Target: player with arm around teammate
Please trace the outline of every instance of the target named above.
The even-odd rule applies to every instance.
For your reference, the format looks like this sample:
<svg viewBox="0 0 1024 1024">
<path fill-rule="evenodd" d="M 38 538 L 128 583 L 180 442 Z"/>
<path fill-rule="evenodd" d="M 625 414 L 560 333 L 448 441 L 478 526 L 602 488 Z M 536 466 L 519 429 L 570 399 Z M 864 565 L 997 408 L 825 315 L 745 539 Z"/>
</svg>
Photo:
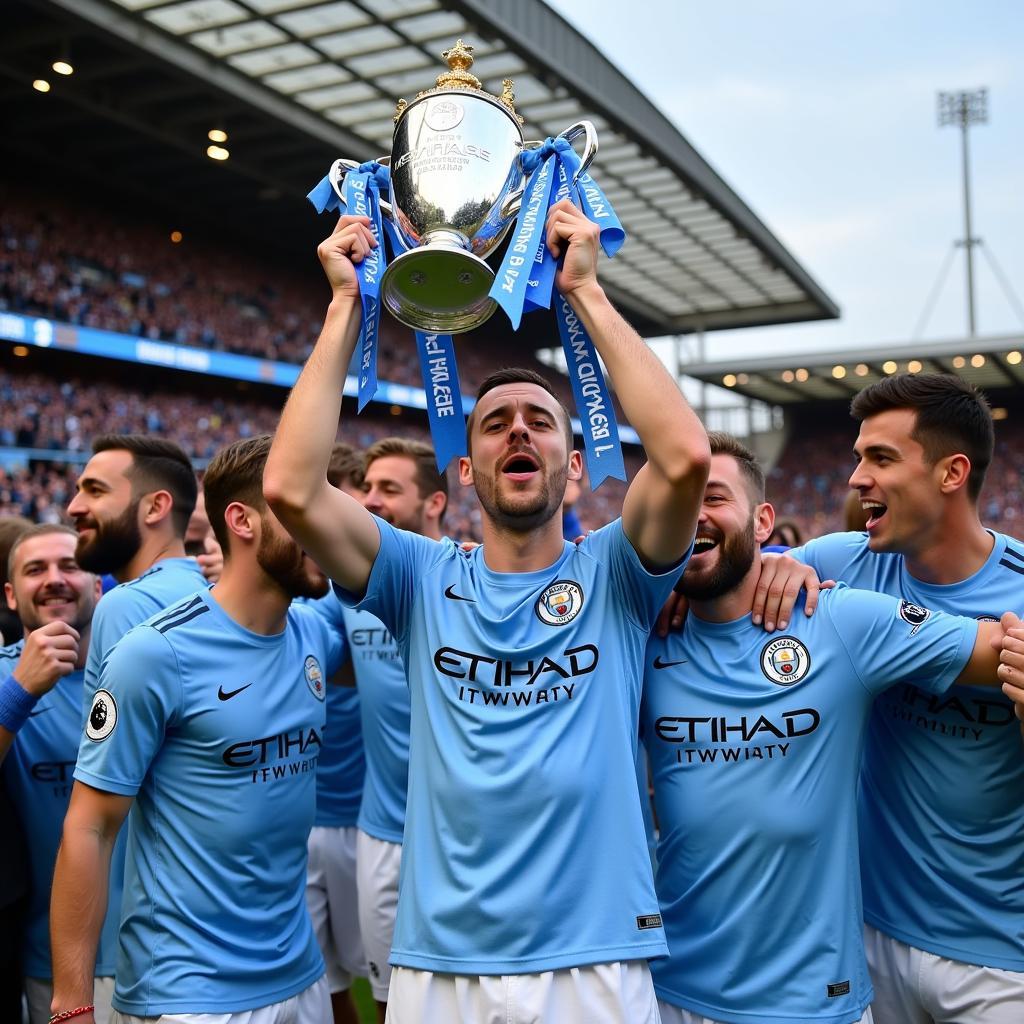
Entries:
<svg viewBox="0 0 1024 1024">
<path fill-rule="evenodd" d="M 324 724 L 325 682 L 340 655 L 340 640 L 312 610 L 290 607 L 293 597 L 323 595 L 327 578 L 285 532 L 263 501 L 260 483 L 270 439 L 265 436 L 234 443 L 214 456 L 204 480 L 207 508 L 225 554 L 224 574 L 212 590 L 202 590 L 129 632 L 106 660 L 88 718 L 54 879 L 50 916 L 54 965 L 54 1014 L 86 1005 L 113 839 L 131 808 L 113 1020 L 134 1023 L 167 1015 L 176 1022 L 206 1021 L 211 1013 L 223 1024 L 288 1024 L 330 1020 L 324 968 L 304 900 L 307 837 L 315 811 L 315 770 Z"/>
<path fill-rule="evenodd" d="M 496 374 L 483 383 L 468 429 L 470 455 L 459 461 L 460 483 L 475 487 L 483 510 L 483 544 L 470 553 L 395 529 L 328 484 L 324 473 L 340 406 L 340 389 L 359 331 L 359 295 L 353 266 L 374 244 L 365 219 L 345 217 L 319 251 L 334 293 L 322 334 L 286 406 L 263 481 L 268 500 L 287 527 L 326 568 L 345 599 L 379 616 L 396 639 L 409 677 L 411 705 L 409 788 L 387 1019 L 397 1022 L 481 1020 L 496 1006 L 544 1021 L 637 1022 L 658 1020 L 645 958 L 664 953 L 634 772 L 640 670 L 647 633 L 688 551 L 708 459 L 706 435 L 666 370 L 612 307 L 596 279 L 596 229 L 566 202 L 549 211 L 547 243 L 566 252 L 555 284 L 588 330 L 613 379 L 623 409 L 645 444 L 648 460 L 627 492 L 622 518 L 573 547 L 561 538 L 560 508 L 567 478 L 581 475 L 568 415 L 541 376 L 519 370 Z"/>
<path fill-rule="evenodd" d="M 1024 784 L 1021 739 L 1010 699 L 998 692 L 959 685 L 939 696 L 917 684 L 903 683 L 880 694 L 869 722 L 859 797 L 866 941 L 876 993 L 874 1008 L 878 1024 L 1018 1024 L 1024 1000 Z M 866 532 L 826 535 L 790 552 L 802 565 L 785 558 L 771 567 L 775 582 L 762 581 L 770 610 L 782 589 L 780 568 L 896 596 L 916 605 L 988 620 L 1007 610 L 1024 613 L 1024 542 L 986 529 L 979 518 L 979 499 L 995 444 L 991 413 L 983 395 L 959 377 L 942 374 L 899 374 L 868 386 L 851 402 L 851 413 L 861 424 L 854 448 L 856 465 L 850 480 L 869 515 Z"/>
<path fill-rule="evenodd" d="M 857 768 L 874 697 L 900 679 L 913 679 L 928 692 L 941 695 L 956 681 L 997 686 L 999 624 L 946 616 L 892 597 L 840 587 L 823 593 L 813 618 L 797 614 L 787 633 L 765 634 L 749 613 L 760 570 L 760 544 L 771 532 L 774 511 L 764 501 L 764 478 L 752 454 L 728 435 L 711 434 L 712 464 L 692 557 L 681 580 L 691 608 L 682 632 L 650 640 L 645 678 L 643 729 L 652 764 L 660 831 L 657 885 L 671 956 L 651 966 L 667 1024 L 828 1021 L 837 1024 L 871 1021 L 872 990 L 863 948 L 856 810 Z"/>
</svg>

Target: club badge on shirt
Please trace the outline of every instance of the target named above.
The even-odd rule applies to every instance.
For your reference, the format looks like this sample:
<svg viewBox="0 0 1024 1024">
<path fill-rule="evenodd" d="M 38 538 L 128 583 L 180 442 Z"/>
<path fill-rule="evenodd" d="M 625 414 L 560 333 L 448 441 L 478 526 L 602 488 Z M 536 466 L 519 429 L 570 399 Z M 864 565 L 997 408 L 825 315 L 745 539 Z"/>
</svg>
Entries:
<svg viewBox="0 0 1024 1024">
<path fill-rule="evenodd" d="M 806 646 L 793 636 L 784 636 L 768 642 L 762 650 L 760 661 L 762 671 L 769 680 L 781 686 L 791 686 L 805 677 L 810 667 L 810 657 Z"/>
<path fill-rule="evenodd" d="M 537 602 L 536 611 L 542 622 L 554 626 L 560 626 L 572 621 L 581 611 L 584 601 L 583 590 L 577 582 L 566 580 L 559 580 L 548 586 L 541 594 Z"/>
<path fill-rule="evenodd" d="M 325 700 L 325 690 L 322 670 L 318 661 L 314 655 L 308 655 L 304 664 L 304 675 L 310 690 L 317 699 L 321 701 Z"/>
</svg>

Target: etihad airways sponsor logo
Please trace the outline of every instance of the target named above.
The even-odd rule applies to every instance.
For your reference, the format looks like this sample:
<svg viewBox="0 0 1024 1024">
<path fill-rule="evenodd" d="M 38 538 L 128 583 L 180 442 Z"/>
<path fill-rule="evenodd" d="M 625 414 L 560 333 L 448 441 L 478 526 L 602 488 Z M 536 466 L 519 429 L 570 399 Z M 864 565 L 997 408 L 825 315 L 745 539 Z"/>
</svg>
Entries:
<svg viewBox="0 0 1024 1024">
<path fill-rule="evenodd" d="M 298 729 L 270 736 L 237 742 L 225 749 L 222 754 L 222 761 L 230 768 L 251 768 L 252 782 L 265 782 L 314 771 L 322 745 L 322 736 L 314 727 Z"/>
<path fill-rule="evenodd" d="M 566 649 L 562 653 L 521 662 L 447 647 L 436 649 L 433 659 L 435 668 L 443 675 L 463 682 L 459 686 L 458 699 L 471 703 L 510 706 L 526 706 L 572 699 L 576 684 L 568 681 L 594 673 L 600 658 L 599 649 L 590 643 Z M 510 689 L 513 687 L 527 687 L 531 689 Z M 498 688 L 493 691 L 482 686 Z"/>
<path fill-rule="evenodd" d="M 655 722 L 655 735 L 666 743 L 679 744 L 674 751 L 675 761 L 680 764 L 724 763 L 755 760 L 769 760 L 786 757 L 792 746 L 792 742 L 777 742 L 811 735 L 818 729 L 821 720 L 819 712 L 811 707 L 783 712 L 773 718 L 765 715 L 715 716 L 663 716 Z"/>
</svg>

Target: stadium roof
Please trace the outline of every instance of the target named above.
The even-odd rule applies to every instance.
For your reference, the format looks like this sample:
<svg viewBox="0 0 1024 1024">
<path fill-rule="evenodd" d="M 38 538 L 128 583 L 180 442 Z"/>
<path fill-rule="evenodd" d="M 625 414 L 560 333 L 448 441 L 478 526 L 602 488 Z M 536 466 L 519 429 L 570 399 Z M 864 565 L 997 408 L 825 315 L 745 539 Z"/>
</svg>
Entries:
<svg viewBox="0 0 1024 1024">
<path fill-rule="evenodd" d="M 439 52 L 459 37 L 475 47 L 475 72 L 493 93 L 511 76 L 528 139 L 553 135 L 583 116 L 596 122 L 602 143 L 595 170 L 632 239 L 602 274 L 609 291 L 645 334 L 679 333 L 837 317 L 834 302 L 677 130 L 613 64 L 540 0 L 8 0 L 0 52 L 6 143 L 20 156 L 53 163 L 87 179 L 101 177 L 130 198 L 208 214 L 212 225 L 233 228 L 284 251 L 309 253 L 309 241 L 324 230 L 299 203 L 336 155 L 365 160 L 389 150 L 395 100 L 431 86 L 441 67 Z M 60 53 L 69 53 L 78 69 L 43 98 L 27 87 Z M 229 130 L 230 161 L 220 166 L 205 157 L 206 130 L 217 125 Z"/>
<path fill-rule="evenodd" d="M 1024 388 L 1024 335 L 1006 335 L 983 338 L 923 341 L 841 351 L 820 351 L 751 359 L 735 359 L 682 365 L 686 375 L 708 383 L 723 386 L 750 398 L 777 405 L 788 405 L 817 401 L 848 400 L 865 386 L 895 372 L 953 372 L 983 389 Z"/>
</svg>

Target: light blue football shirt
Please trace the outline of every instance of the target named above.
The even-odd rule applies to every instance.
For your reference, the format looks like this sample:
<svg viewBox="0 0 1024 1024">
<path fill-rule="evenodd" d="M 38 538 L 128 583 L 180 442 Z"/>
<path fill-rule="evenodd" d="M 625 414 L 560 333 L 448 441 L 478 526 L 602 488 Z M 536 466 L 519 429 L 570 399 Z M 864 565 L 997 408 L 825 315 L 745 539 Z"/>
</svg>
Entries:
<svg viewBox="0 0 1024 1024">
<path fill-rule="evenodd" d="M 319 827 L 346 828 L 356 826 L 364 788 L 366 765 L 361 719 L 361 696 L 353 685 L 328 684 L 326 701 L 326 725 L 317 766 L 317 810 L 314 824 Z M 342 662 L 350 657 L 343 619 L 343 608 L 336 595 L 331 590 L 322 598 L 311 601 L 301 600 L 323 617 L 342 642 Z"/>
<path fill-rule="evenodd" d="M 161 560 L 134 579 L 126 582 L 103 594 L 96 607 L 92 622 L 90 646 L 85 669 L 85 685 L 83 711 L 87 712 L 91 706 L 103 662 L 118 641 L 132 628 L 158 612 L 171 606 L 181 599 L 209 586 L 194 558 L 181 557 Z"/>
<path fill-rule="evenodd" d="M 410 695 L 404 667 L 397 644 L 386 626 L 370 612 L 344 608 L 344 618 L 357 684 L 359 688 L 367 772 L 357 827 L 370 836 L 393 843 L 402 843 L 406 812 L 410 726 Z"/>
<path fill-rule="evenodd" d="M 558 559 L 545 570 L 517 574 L 495 573 L 485 565 L 482 547 L 465 554 L 451 541 L 436 542 L 377 521 L 382 541 L 360 609 L 376 614 L 395 637 L 405 665 L 411 696 L 410 769 L 399 899 L 391 963 L 435 971 L 478 974 L 529 973 L 585 964 L 664 955 L 666 949 L 655 898 L 636 779 L 635 758 L 643 653 L 649 631 L 681 568 L 653 577 L 643 567 L 617 519 L 576 546 L 566 542 Z"/>
<path fill-rule="evenodd" d="M 959 685 L 939 698 L 924 687 L 905 684 L 891 688 L 878 698 L 870 722 L 861 777 L 860 814 L 865 920 L 879 930 L 913 946 L 954 960 L 1024 972 L 1024 756 L 1011 702 L 998 690 Z M 930 585 L 911 577 L 901 555 L 871 553 L 864 533 L 844 533 L 817 539 L 790 553 L 815 568 L 821 578 L 837 578 L 855 586 L 897 596 L 927 607 L 982 619 L 997 618 L 1007 610 L 1024 615 L 1024 543 L 996 533 L 992 553 L 976 574 L 953 585 Z"/>
<path fill-rule="evenodd" d="M 337 634 L 310 609 L 292 608 L 283 633 L 268 637 L 245 630 L 224 613 L 208 591 L 201 591 L 129 632 L 105 662 L 81 744 L 75 778 L 99 790 L 136 797 L 129 819 L 126 873 L 114 1005 L 121 1012 L 138 1015 L 239 1012 L 287 999 L 315 981 L 325 970 L 305 905 L 306 841 L 314 818 L 316 765 L 324 730 L 326 678 L 336 670 L 341 646 Z"/>
<path fill-rule="evenodd" d="M 823 594 L 814 617 L 796 614 L 787 634 L 767 634 L 747 617 L 732 622 L 711 624 L 690 614 L 682 632 L 651 639 L 647 654 L 643 711 L 644 736 L 651 760 L 660 829 L 657 886 L 671 957 L 651 964 L 659 998 L 715 1020 L 740 1024 L 792 1024 L 815 1021 L 843 1024 L 858 1021 L 873 997 L 863 946 L 856 807 L 857 770 L 873 697 L 896 679 L 919 674 L 933 693 L 947 689 L 969 659 L 977 634 L 977 622 L 935 614 L 919 618 L 893 598 L 841 587 Z"/>
<path fill-rule="evenodd" d="M 20 728 L 2 766 L 4 782 L 22 824 L 29 848 L 30 890 L 22 958 L 22 973 L 29 978 L 52 978 L 49 926 L 50 895 L 53 871 L 73 782 L 73 773 L 82 731 L 83 669 L 61 678 L 53 689 L 39 699 L 26 723 Z M 101 933 L 94 973 L 97 977 L 114 975 L 121 890 L 121 878 L 111 880 L 111 897 Z M 0 649 L 0 680 L 12 674 L 22 654 L 24 640 Z"/>
<path fill-rule="evenodd" d="M 195 559 L 182 557 L 161 560 L 135 578 L 104 593 L 96 606 L 92 621 L 82 694 L 83 702 L 80 711 L 82 720 L 87 719 L 103 663 L 114 647 L 127 632 L 153 615 L 201 589 L 207 589 L 208 584 Z M 119 920 L 126 851 L 126 830 L 122 827 L 112 851 L 108 905 L 108 916 Z"/>
</svg>

